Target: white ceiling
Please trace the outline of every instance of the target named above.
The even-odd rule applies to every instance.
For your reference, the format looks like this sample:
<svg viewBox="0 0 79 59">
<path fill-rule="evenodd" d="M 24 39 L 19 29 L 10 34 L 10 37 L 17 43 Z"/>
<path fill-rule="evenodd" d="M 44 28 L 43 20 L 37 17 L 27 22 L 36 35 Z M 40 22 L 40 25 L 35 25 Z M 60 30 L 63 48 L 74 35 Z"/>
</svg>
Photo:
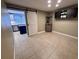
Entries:
<svg viewBox="0 0 79 59">
<path fill-rule="evenodd" d="M 45 11 L 52 11 L 59 8 L 64 7 L 75 4 L 79 1 L 75 0 L 62 0 L 62 2 L 58 5 L 60 6 L 56 8 L 55 5 L 57 4 L 57 0 L 50 0 L 52 1 L 51 4 L 52 5 L 49 9 L 48 7 L 48 3 L 46 2 L 49 0 L 4 0 L 7 2 L 14 4 L 23 6 L 37 9 Z"/>
</svg>

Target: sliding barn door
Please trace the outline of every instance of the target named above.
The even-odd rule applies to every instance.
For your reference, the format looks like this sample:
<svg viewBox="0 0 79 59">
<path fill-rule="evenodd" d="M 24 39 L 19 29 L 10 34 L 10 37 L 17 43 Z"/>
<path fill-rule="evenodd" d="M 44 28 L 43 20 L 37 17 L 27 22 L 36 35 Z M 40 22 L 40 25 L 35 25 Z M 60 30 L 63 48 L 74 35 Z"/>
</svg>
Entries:
<svg viewBox="0 0 79 59">
<path fill-rule="evenodd" d="M 36 12 L 34 12 L 28 11 L 27 16 L 28 23 L 29 27 L 28 25 L 29 31 L 29 35 L 32 35 L 37 33 L 37 16 Z"/>
</svg>

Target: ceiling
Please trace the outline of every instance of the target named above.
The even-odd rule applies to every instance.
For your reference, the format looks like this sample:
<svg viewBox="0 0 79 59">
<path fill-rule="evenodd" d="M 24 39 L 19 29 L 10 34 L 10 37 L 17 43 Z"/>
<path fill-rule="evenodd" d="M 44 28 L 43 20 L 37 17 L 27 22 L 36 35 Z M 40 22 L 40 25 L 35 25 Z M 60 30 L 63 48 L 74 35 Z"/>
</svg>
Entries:
<svg viewBox="0 0 79 59">
<path fill-rule="evenodd" d="M 65 7 L 71 5 L 79 3 L 78 2 L 78 0 L 62 0 L 62 1 L 59 5 L 59 7 L 55 7 L 55 5 L 56 5 L 58 0 L 51 0 L 52 2 L 51 3 L 51 7 L 49 9 L 48 4 L 48 2 L 47 1 L 49 0 L 5 0 L 6 2 L 14 4 L 23 6 L 37 9 L 45 11 L 51 11 L 55 10 L 59 8 Z"/>
</svg>

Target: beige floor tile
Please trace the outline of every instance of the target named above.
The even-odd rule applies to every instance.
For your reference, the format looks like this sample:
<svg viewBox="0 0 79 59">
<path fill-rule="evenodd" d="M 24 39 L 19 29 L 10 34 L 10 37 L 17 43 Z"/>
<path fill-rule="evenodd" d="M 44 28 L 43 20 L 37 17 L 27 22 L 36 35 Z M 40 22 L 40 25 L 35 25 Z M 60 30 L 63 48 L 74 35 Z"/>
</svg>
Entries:
<svg viewBox="0 0 79 59">
<path fill-rule="evenodd" d="M 73 38 L 61 35 L 54 33 L 49 33 L 51 32 L 47 33 L 43 33 L 35 35 L 32 35 L 28 37 L 25 35 L 21 35 L 17 33 L 15 33 L 15 59 L 77 59 L 78 53 L 78 46 L 77 48 L 78 44 L 78 40 L 77 39 L 73 39 Z"/>
</svg>

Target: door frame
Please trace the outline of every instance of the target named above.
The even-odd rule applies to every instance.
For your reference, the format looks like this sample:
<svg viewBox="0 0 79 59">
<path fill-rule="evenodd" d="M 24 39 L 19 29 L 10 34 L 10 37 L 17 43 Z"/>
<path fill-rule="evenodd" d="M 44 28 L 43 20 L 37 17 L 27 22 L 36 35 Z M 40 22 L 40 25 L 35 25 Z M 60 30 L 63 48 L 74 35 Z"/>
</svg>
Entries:
<svg viewBox="0 0 79 59">
<path fill-rule="evenodd" d="M 26 19 L 26 30 L 27 30 L 27 33 L 29 37 L 29 24 L 28 24 L 28 19 L 27 19 L 27 11 L 32 11 L 37 13 L 37 9 L 29 8 L 24 6 L 20 6 L 20 5 L 12 4 L 12 3 L 5 2 L 7 9 L 12 9 L 12 10 L 20 10 L 20 11 L 24 11 L 25 12 L 25 19 Z M 38 27 L 37 27 L 37 30 L 38 30 Z M 38 25 L 37 25 L 38 26 Z"/>
<path fill-rule="evenodd" d="M 28 23 L 27 16 L 27 11 L 24 9 L 14 7 L 10 7 L 6 9 L 14 10 L 23 11 L 25 16 L 25 20 L 26 22 L 25 21 L 26 25 L 26 33 L 29 35 Z"/>
</svg>

